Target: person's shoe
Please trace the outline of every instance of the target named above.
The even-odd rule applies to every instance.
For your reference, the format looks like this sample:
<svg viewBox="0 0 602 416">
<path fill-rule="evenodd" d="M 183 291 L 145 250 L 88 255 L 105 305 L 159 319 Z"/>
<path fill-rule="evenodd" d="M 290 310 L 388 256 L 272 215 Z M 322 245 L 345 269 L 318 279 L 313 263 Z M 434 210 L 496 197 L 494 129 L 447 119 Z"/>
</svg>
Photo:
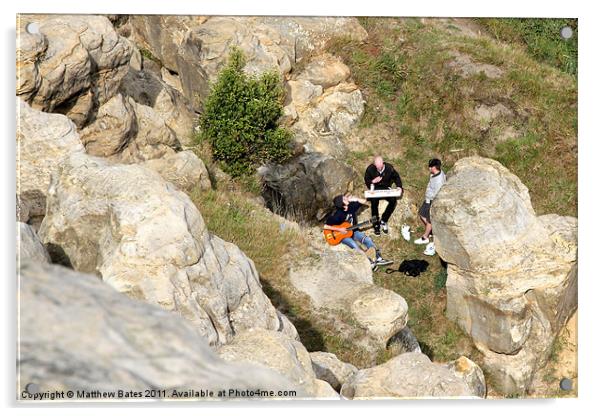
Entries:
<svg viewBox="0 0 602 416">
<path fill-rule="evenodd" d="M 376 236 L 380 236 L 381 235 L 380 228 L 378 225 L 374 227 L 374 233 Z"/>
<path fill-rule="evenodd" d="M 430 256 L 431 256 L 435 255 L 436 251 L 435 250 L 435 246 L 433 242 L 429 242 L 431 243 L 428 243 L 423 253 L 424 254 Z"/>
<path fill-rule="evenodd" d="M 429 239 L 428 238 L 420 237 L 420 238 L 415 240 L 414 243 L 417 244 L 427 244 L 429 243 Z"/>
<path fill-rule="evenodd" d="M 369 259 L 372 271 L 376 271 L 376 270 L 378 267 L 377 261 Z"/>
<path fill-rule="evenodd" d="M 410 226 L 406 224 L 405 223 L 402 227 L 401 232 L 402 236 L 406 241 L 410 241 Z"/>
<path fill-rule="evenodd" d="M 382 221 L 381 220 L 381 225 L 382 231 L 386 234 L 388 234 L 389 230 L 388 225 L 386 222 Z"/>
<path fill-rule="evenodd" d="M 393 263 L 393 261 L 389 260 L 387 260 L 381 257 L 377 257 L 375 261 L 376 265 L 379 266 L 384 266 L 389 265 Z"/>
</svg>

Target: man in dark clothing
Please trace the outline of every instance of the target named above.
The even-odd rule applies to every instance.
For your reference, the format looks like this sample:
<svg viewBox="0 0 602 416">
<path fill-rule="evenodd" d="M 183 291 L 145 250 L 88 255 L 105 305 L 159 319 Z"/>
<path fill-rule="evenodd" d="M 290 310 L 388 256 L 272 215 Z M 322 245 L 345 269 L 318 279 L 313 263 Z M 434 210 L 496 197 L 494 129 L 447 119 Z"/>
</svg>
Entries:
<svg viewBox="0 0 602 416">
<path fill-rule="evenodd" d="M 366 186 L 370 189 L 389 189 L 394 182 L 397 187 L 402 189 L 402 197 L 403 193 L 402 181 L 398 173 L 392 165 L 383 161 L 382 156 L 376 156 L 373 163 L 367 167 L 364 178 Z M 371 216 L 375 216 L 381 220 L 375 227 L 375 234 L 379 236 L 381 227 L 384 233 L 388 234 L 388 222 L 397 204 L 397 199 L 394 197 L 389 197 L 385 198 L 371 198 Z M 387 206 L 381 218 L 379 215 L 379 204 L 381 200 L 387 200 Z"/>
<path fill-rule="evenodd" d="M 336 196 L 333 201 L 336 210 L 331 214 L 327 218 L 323 229 L 343 232 L 347 229 L 338 226 L 344 222 L 348 222 L 353 225 L 358 224 L 357 215 L 358 210 L 368 201 L 364 199 L 345 194 Z M 358 230 L 354 230 L 352 237 L 345 238 L 341 242 L 352 249 L 364 253 L 360 245 L 363 244 L 367 249 L 374 248 L 376 255 L 374 260 L 370 259 L 373 270 L 380 265 L 387 265 L 393 262 L 383 259 L 380 250 L 376 247 L 371 238 L 363 232 Z"/>
</svg>

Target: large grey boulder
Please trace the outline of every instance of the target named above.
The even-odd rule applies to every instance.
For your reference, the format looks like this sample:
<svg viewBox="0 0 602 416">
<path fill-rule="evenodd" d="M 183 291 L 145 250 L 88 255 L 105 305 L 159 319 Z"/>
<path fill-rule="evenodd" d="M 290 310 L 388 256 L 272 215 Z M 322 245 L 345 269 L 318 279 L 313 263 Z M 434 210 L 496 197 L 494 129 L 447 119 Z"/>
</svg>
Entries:
<svg viewBox="0 0 602 416">
<path fill-rule="evenodd" d="M 45 213 L 47 192 L 50 182 L 51 173 L 56 169 L 60 161 L 68 155 L 84 152 L 84 148 L 80 140 L 76 127 L 72 121 L 64 115 L 46 113 L 32 108 L 25 102 L 17 97 L 16 101 L 17 109 L 17 196 L 19 210 L 19 221 L 28 222 L 38 225 Z"/>
<path fill-rule="evenodd" d="M 321 316 L 337 323 L 340 328 L 339 335 L 344 338 L 352 339 L 355 344 L 361 346 L 369 353 L 374 355 L 388 344 L 389 340 L 405 328 L 408 320 L 408 306 L 404 298 L 396 293 L 373 284 L 371 265 L 366 256 L 344 247 L 331 248 L 321 241 L 321 249 L 313 248 L 311 255 L 291 266 L 289 273 L 289 278 L 294 288 L 309 297 L 311 308 L 317 316 Z"/>
<path fill-rule="evenodd" d="M 517 178 L 498 162 L 478 157 L 472 157 L 459 160 L 448 176 L 448 180 L 433 203 L 431 214 L 437 250 L 442 259 L 448 262 L 447 295 L 447 316 L 458 323 L 472 338 L 484 355 L 484 366 L 491 374 L 499 390 L 508 394 L 523 393 L 529 388 L 534 372 L 546 363 L 554 338 L 577 307 L 577 222 L 575 218 L 553 215 L 537 216 L 532 208 L 527 188 Z"/>
<path fill-rule="evenodd" d="M 335 354 L 319 351 L 317 352 L 311 352 L 310 356 L 314 372 L 317 378 L 325 381 L 337 392 L 341 390 L 341 386 L 354 374 L 359 370 L 351 364 L 340 361 Z"/>
<path fill-rule="evenodd" d="M 251 329 L 236 335 L 232 341 L 218 349 L 219 356 L 228 362 L 242 362 L 252 364 L 258 364 L 272 369 L 288 379 L 293 383 L 300 386 L 313 397 L 338 397 L 337 393 L 326 384 L 326 389 L 322 381 L 317 379 L 312 367 L 312 362 L 309 354 L 302 344 L 280 332 L 270 331 L 263 329 Z"/>
<path fill-rule="evenodd" d="M 166 124 L 164 120 L 152 107 L 138 103 L 129 98 L 129 102 L 134 112 L 137 127 L 135 136 L 125 145 L 121 151 L 110 158 L 112 160 L 121 163 L 138 163 L 153 159 L 174 155 L 176 151 L 181 149 L 181 145 L 174 131 Z"/>
<path fill-rule="evenodd" d="M 260 173 L 264 186 L 263 194 L 267 207 L 274 212 L 285 217 L 303 222 L 310 222 L 324 217 L 332 207 L 332 200 L 336 195 L 344 193 L 350 189 L 353 181 L 353 170 L 344 163 L 333 158 L 319 153 L 306 153 L 283 165 L 272 165 L 261 168 Z"/>
<path fill-rule="evenodd" d="M 153 159 L 142 163 L 142 165 L 157 172 L 167 181 L 171 183 L 181 190 L 190 190 L 198 185 L 199 189 L 204 190 L 212 189 L 208 171 L 202 160 L 195 155 L 192 151 L 186 150 L 157 159 Z"/>
<path fill-rule="evenodd" d="M 185 145 L 189 145 L 193 143 L 193 129 L 197 122 L 197 116 L 194 111 L 189 102 L 181 93 L 169 85 L 152 72 L 147 70 L 139 70 L 141 71 L 130 70 L 123 78 L 120 86 L 120 90 L 123 95 L 130 97 L 137 103 L 146 106 L 151 107 L 159 118 L 161 118 L 168 127 L 173 130 L 181 144 Z"/>
<path fill-rule="evenodd" d="M 80 137 L 85 147 L 88 154 L 106 157 L 116 154 L 122 151 L 136 135 L 138 128 L 138 124 L 132 103 L 125 97 L 120 94 L 117 94 L 100 107 L 96 115 L 95 120 L 80 131 Z"/>
<path fill-rule="evenodd" d="M 131 38 L 141 47 L 152 53 L 167 68 L 172 71 L 178 72 L 177 58 L 178 49 L 184 37 L 189 30 L 197 27 L 206 21 L 209 17 L 203 16 L 154 15 L 129 15 L 129 25 L 131 29 Z"/>
<path fill-rule="evenodd" d="M 110 21 L 105 16 L 83 15 L 19 15 L 17 30 L 17 67 L 19 76 L 17 82 L 17 95 L 30 103 L 34 108 L 50 112 L 59 112 L 68 115 L 78 127 L 84 126 L 92 115 L 96 103 L 102 105 L 114 95 L 118 88 L 122 77 L 127 73 L 132 52 L 129 42 L 116 33 Z M 38 33 L 28 33 L 26 28 L 29 23 L 37 23 Z"/>
<path fill-rule="evenodd" d="M 29 261 L 40 263 L 50 263 L 50 258 L 46 250 L 42 244 L 34 229 L 30 226 L 22 222 L 17 222 L 17 248 L 16 252 L 17 256 L 17 264 L 21 264 L 22 262 Z"/>
<path fill-rule="evenodd" d="M 443 364 L 434 363 L 424 354 L 411 352 L 399 355 L 380 365 L 366 369 L 362 369 L 357 372 L 342 386 L 341 393 L 344 397 L 351 399 L 413 398 L 439 398 L 472 397 L 473 393 L 464 380 L 456 375 Z"/>
<path fill-rule="evenodd" d="M 75 270 L 96 274 L 115 289 L 131 297 L 177 312 L 192 322 L 212 345 L 226 343 L 236 332 L 254 327 L 278 330 L 282 326 L 275 309 L 262 291 L 257 271 L 252 261 L 236 246 L 210 234 L 200 214 L 188 197 L 153 171 L 142 166 L 112 164 L 102 159 L 83 154 L 78 154 L 66 160 L 56 169 L 48 194 L 47 213 L 39 233 L 55 260 L 70 264 Z"/>
<path fill-rule="evenodd" d="M 183 393 L 190 389 L 212 391 L 216 398 L 219 390 L 295 390 L 298 397 L 304 395 L 304 389 L 277 373 L 259 365 L 225 362 L 210 349 L 207 342 L 189 322 L 175 314 L 145 303 L 127 298 L 94 276 L 73 271 L 57 265 L 45 265 L 25 262 L 20 270 L 19 315 L 19 353 L 17 363 L 17 389 L 19 397 L 29 383 L 34 383 L 40 392 L 72 390 L 110 392 L 115 393 L 119 390 L 141 392 L 147 389 L 167 389 L 165 398 L 174 399 L 173 390 Z M 227 395 L 222 399 L 233 398 Z"/>
</svg>

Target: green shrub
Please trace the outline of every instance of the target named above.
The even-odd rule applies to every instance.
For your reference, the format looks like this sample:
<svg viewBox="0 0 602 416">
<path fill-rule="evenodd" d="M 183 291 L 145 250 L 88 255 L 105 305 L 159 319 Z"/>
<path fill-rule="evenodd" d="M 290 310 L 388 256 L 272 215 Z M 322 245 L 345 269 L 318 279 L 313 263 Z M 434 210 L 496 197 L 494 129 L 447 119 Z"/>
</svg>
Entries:
<svg viewBox="0 0 602 416">
<path fill-rule="evenodd" d="M 210 143 L 214 160 L 220 161 L 226 171 L 234 176 L 238 176 L 249 173 L 258 165 L 269 162 L 283 162 L 291 155 L 291 132 L 277 124 L 282 112 L 282 103 L 284 96 L 284 90 L 279 74 L 275 72 L 267 72 L 257 76 L 251 76 L 244 73 L 245 58 L 241 50 L 233 49 L 229 57 L 229 62 L 220 73 L 204 105 L 204 110 L 200 120 L 200 140 L 205 140 Z"/>
</svg>

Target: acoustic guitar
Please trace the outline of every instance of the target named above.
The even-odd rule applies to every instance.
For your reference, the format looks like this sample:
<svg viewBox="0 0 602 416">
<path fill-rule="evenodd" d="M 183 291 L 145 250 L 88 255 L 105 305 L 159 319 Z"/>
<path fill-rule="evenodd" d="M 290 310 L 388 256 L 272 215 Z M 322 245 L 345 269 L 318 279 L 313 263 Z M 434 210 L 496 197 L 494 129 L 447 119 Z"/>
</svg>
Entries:
<svg viewBox="0 0 602 416">
<path fill-rule="evenodd" d="M 353 236 L 353 232 L 358 229 L 367 225 L 374 226 L 377 221 L 377 217 L 372 217 L 370 220 L 354 225 L 348 222 L 344 222 L 338 225 L 335 225 L 335 227 L 345 228 L 347 230 L 344 232 L 323 229 L 323 232 L 325 239 L 328 244 L 333 246 L 340 244 L 343 239 L 348 238 Z"/>
</svg>

